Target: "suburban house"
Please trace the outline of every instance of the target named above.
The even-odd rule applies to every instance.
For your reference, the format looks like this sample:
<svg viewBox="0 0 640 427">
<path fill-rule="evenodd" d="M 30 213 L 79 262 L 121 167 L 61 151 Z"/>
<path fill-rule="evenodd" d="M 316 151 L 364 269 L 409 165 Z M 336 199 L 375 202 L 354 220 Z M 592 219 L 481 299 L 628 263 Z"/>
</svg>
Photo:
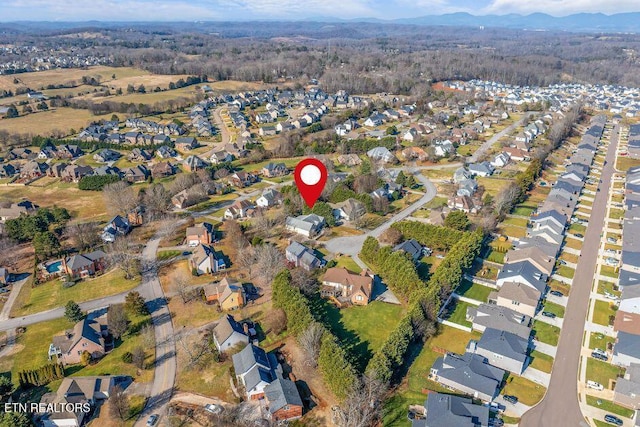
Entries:
<svg viewBox="0 0 640 427">
<path fill-rule="evenodd" d="M 212 246 L 199 244 L 190 257 L 190 266 L 199 274 L 211 274 L 226 269 L 226 263 L 221 253 L 216 252 Z"/>
<path fill-rule="evenodd" d="M 156 151 L 156 156 L 157 156 L 162 159 L 166 159 L 171 158 L 176 156 L 176 153 L 174 149 L 170 147 L 166 146 L 160 146 Z"/>
<path fill-rule="evenodd" d="M 36 212 L 38 206 L 27 200 L 22 201 L 17 203 L 12 203 L 8 208 L 0 207 L 0 222 L 4 222 L 10 219 L 18 218 L 23 215 L 28 215 Z"/>
<path fill-rule="evenodd" d="M 262 168 L 262 175 L 269 178 L 283 176 L 289 173 L 288 169 L 284 163 L 276 163 L 270 162 Z"/>
<path fill-rule="evenodd" d="M 195 172 L 205 168 L 209 165 L 199 157 L 195 155 L 189 155 L 183 162 L 183 166 L 186 171 L 191 172 Z"/>
<path fill-rule="evenodd" d="M 447 203 L 447 207 L 453 210 L 460 210 L 467 213 L 476 213 L 482 208 L 482 204 L 476 199 L 465 195 L 461 196 L 452 196 L 448 199 Z"/>
<path fill-rule="evenodd" d="M 219 352 L 223 352 L 232 348 L 240 344 L 249 344 L 249 337 L 245 332 L 242 324 L 236 321 L 232 315 L 227 314 L 220 319 L 213 330 L 213 337 L 215 345 Z"/>
<path fill-rule="evenodd" d="M 505 166 L 509 163 L 510 159 L 510 155 L 506 152 L 500 152 L 502 153 L 497 154 L 491 162 L 491 166 L 495 168 L 501 168 Z"/>
<path fill-rule="evenodd" d="M 90 313 L 84 319 L 77 323 L 72 330 L 66 331 L 62 336 L 54 336 L 48 352 L 49 361 L 53 356 L 57 356 L 58 360 L 65 365 L 81 363 L 82 355 L 85 351 L 89 353 L 92 359 L 98 359 L 106 354 L 105 338 L 109 336 L 107 320 L 107 310 L 103 310 Z"/>
<path fill-rule="evenodd" d="M 624 377 L 616 379 L 616 384 L 614 390 L 614 403 L 621 405 L 628 408 L 636 410 L 640 409 L 640 363 L 630 363 L 629 367 L 627 367 Z"/>
<path fill-rule="evenodd" d="M 335 205 L 333 212 L 334 216 L 338 219 L 343 219 L 348 221 L 352 221 L 356 220 L 361 217 L 366 213 L 366 209 L 363 203 L 353 198 L 348 199 Z"/>
<path fill-rule="evenodd" d="M 525 368 L 528 356 L 529 339 L 499 329 L 487 328 L 478 342 L 471 340 L 468 346 L 468 351 L 478 354 L 486 358 L 491 365 L 516 374 L 520 375 Z"/>
<path fill-rule="evenodd" d="M 264 392 L 267 404 L 268 410 L 273 421 L 278 422 L 297 419 L 301 417 L 303 412 L 303 403 L 295 383 L 288 379 L 283 378 L 280 373 L 276 373 L 276 379 L 264 388 Z"/>
<path fill-rule="evenodd" d="M 182 151 L 186 151 L 194 149 L 198 147 L 198 143 L 196 138 L 194 137 L 180 137 L 176 139 L 175 144 L 176 149 Z"/>
<path fill-rule="evenodd" d="M 474 404 L 471 399 L 455 395 L 432 392 L 430 392 L 424 404 L 425 414 L 424 424 L 418 424 L 421 420 L 414 420 L 411 427 L 418 427 L 418 425 L 425 427 L 436 426 L 459 427 L 489 427 L 489 406 Z"/>
<path fill-rule="evenodd" d="M 172 197 L 171 202 L 176 208 L 180 209 L 184 209 L 195 204 L 196 203 L 196 199 L 190 196 L 188 189 L 186 189 L 181 191 Z"/>
<path fill-rule="evenodd" d="M 461 167 L 457 169 L 456 169 L 454 173 L 453 180 L 455 184 L 458 184 L 463 181 L 471 178 L 472 176 L 466 168 L 462 167 Z"/>
<path fill-rule="evenodd" d="M 635 334 L 619 331 L 614 345 L 612 361 L 613 364 L 628 367 L 632 363 L 640 363 L 640 334 Z"/>
<path fill-rule="evenodd" d="M 468 169 L 469 173 L 473 176 L 487 177 L 492 175 L 494 171 L 494 167 L 490 163 L 485 161 L 480 163 L 472 163 L 468 165 Z"/>
<path fill-rule="evenodd" d="M 483 333 L 487 328 L 500 329 L 518 336 L 525 339 L 529 338 L 531 330 L 530 325 L 531 321 L 531 317 L 522 314 L 508 308 L 492 304 L 484 303 L 478 306 L 467 306 L 466 320 L 472 323 L 472 329 Z"/>
<path fill-rule="evenodd" d="M 295 241 L 291 241 L 290 245 L 286 248 L 285 255 L 288 262 L 292 263 L 295 267 L 299 267 L 309 271 L 321 267 L 324 263 L 316 257 L 313 251 L 305 246 Z"/>
<path fill-rule="evenodd" d="M 375 147 L 367 152 L 367 156 L 371 158 L 374 161 L 386 163 L 391 163 L 397 160 L 394 154 L 384 147 Z"/>
<path fill-rule="evenodd" d="M 110 149 L 103 149 L 98 152 L 99 153 L 94 154 L 93 159 L 99 162 L 101 162 L 105 163 L 117 161 L 121 156 L 122 155 L 118 152 Z"/>
<path fill-rule="evenodd" d="M 360 158 L 357 154 L 341 154 L 337 159 L 339 164 L 349 166 L 357 166 L 361 164 L 362 162 Z"/>
<path fill-rule="evenodd" d="M 199 244 L 208 245 L 212 243 L 214 239 L 214 229 L 212 224 L 205 222 L 195 226 L 189 227 L 186 230 L 186 244 L 191 247 L 195 247 Z"/>
<path fill-rule="evenodd" d="M 248 400 L 257 400 L 261 399 L 265 396 L 264 391 L 265 387 L 276 379 L 276 372 L 282 372 L 274 354 L 265 352 L 262 348 L 249 344 L 242 350 L 232 356 L 233 363 L 235 374 L 239 384 L 243 386 Z"/>
<path fill-rule="evenodd" d="M 463 196 L 472 197 L 477 190 L 478 186 L 476 179 L 466 179 L 458 182 L 458 189 L 456 193 L 457 196 Z"/>
<path fill-rule="evenodd" d="M 142 165 L 138 165 L 133 167 L 122 169 L 123 179 L 131 183 L 144 182 L 150 174 L 149 170 L 146 166 Z"/>
<path fill-rule="evenodd" d="M 409 255 L 414 262 L 416 262 L 424 256 L 427 249 L 422 246 L 417 240 L 413 239 L 409 239 L 404 241 L 393 248 L 393 251 L 402 251 Z"/>
<path fill-rule="evenodd" d="M 259 207 L 268 208 L 282 203 L 283 198 L 281 193 L 274 189 L 266 189 L 259 198 L 257 198 L 255 203 Z"/>
<path fill-rule="evenodd" d="M 49 277 L 67 275 L 72 279 L 84 278 L 92 276 L 98 272 L 104 271 L 107 268 L 106 255 L 102 250 L 98 250 L 84 254 L 78 254 L 68 257 L 64 257 L 57 261 L 46 263 L 46 272 Z"/>
<path fill-rule="evenodd" d="M 249 172 L 240 171 L 233 174 L 228 178 L 231 184 L 237 187 L 242 188 L 249 186 L 258 181 L 258 177 L 254 174 Z"/>
<path fill-rule="evenodd" d="M 125 218 L 119 215 L 116 215 L 107 223 L 103 229 L 103 232 L 101 236 L 104 242 L 114 242 L 117 237 L 126 235 L 130 232 L 131 228 L 128 218 Z"/>
<path fill-rule="evenodd" d="M 46 175 L 48 168 L 49 170 L 49 165 L 43 162 L 39 162 L 32 160 L 23 165 L 20 171 L 20 176 L 23 178 L 35 179 Z"/>
<path fill-rule="evenodd" d="M 310 214 L 306 215 L 302 215 L 297 217 L 286 217 L 286 229 L 311 239 L 321 233 L 326 224 L 324 218 L 315 214 Z"/>
<path fill-rule="evenodd" d="M 77 377 L 67 377 L 63 379 L 58 389 L 55 393 L 48 393 L 44 395 L 40 401 L 40 405 L 46 405 L 53 404 L 55 408 L 76 409 L 75 405 L 87 403 L 94 409 L 98 402 L 109 398 L 111 389 L 116 385 L 118 377 L 114 376 L 79 376 Z M 86 424 L 91 413 L 80 410 L 82 408 L 76 408 L 79 410 L 71 411 L 57 411 L 43 415 L 42 422 L 44 427 L 79 427 Z"/>
<path fill-rule="evenodd" d="M 251 217 L 255 213 L 255 209 L 251 202 L 247 200 L 238 201 L 233 203 L 230 207 L 225 210 L 224 215 L 224 219 L 230 220 L 234 219 Z"/>
<path fill-rule="evenodd" d="M 499 388 L 505 375 L 505 371 L 497 367 L 492 366 L 486 363 L 484 357 L 468 352 L 462 355 L 448 353 L 438 358 L 431 367 L 429 377 L 444 386 L 472 396 L 477 399 L 487 402 L 492 401 L 498 394 Z"/>
<path fill-rule="evenodd" d="M 210 163 L 215 164 L 229 162 L 233 161 L 234 158 L 232 154 L 224 150 L 220 150 L 222 151 L 215 151 L 210 154 L 209 159 Z"/>
<path fill-rule="evenodd" d="M 151 168 L 151 175 L 154 179 L 161 178 L 174 175 L 176 172 L 176 167 L 167 161 L 165 162 L 161 162 L 154 164 Z"/>
<path fill-rule="evenodd" d="M 505 264 L 498 274 L 496 281 L 496 285 L 500 287 L 507 282 L 515 282 L 527 285 L 537 290 L 540 294 L 544 294 L 546 290 L 547 275 L 542 272 L 538 269 L 528 260 L 524 260 L 513 263 Z"/>
<path fill-rule="evenodd" d="M 246 295 L 243 287 L 240 282 L 236 282 L 225 277 L 220 282 L 207 285 L 204 288 L 205 296 L 207 303 L 217 302 L 222 310 L 229 311 L 242 308 L 246 303 Z"/>
<path fill-rule="evenodd" d="M 367 305 L 371 299 L 373 287 L 373 277 L 369 275 L 367 271 L 363 270 L 360 274 L 356 274 L 349 271 L 344 267 L 340 268 L 328 268 L 322 278 L 321 297 L 332 297 L 341 302 L 350 302 L 355 305 Z"/>
<path fill-rule="evenodd" d="M 82 177 L 92 175 L 93 173 L 93 168 L 90 166 L 73 164 L 67 165 L 62 170 L 57 172 L 62 181 L 69 182 L 78 182 Z M 54 167 L 58 165 L 54 165 Z"/>
<path fill-rule="evenodd" d="M 151 160 L 153 156 L 151 152 L 145 149 L 141 149 L 137 147 L 132 150 L 131 151 L 128 156 L 127 156 L 130 161 L 137 162 L 144 162 L 149 161 Z"/>
<path fill-rule="evenodd" d="M 489 302 L 493 301 L 499 306 L 508 308 L 530 317 L 534 317 L 537 310 L 541 294 L 538 290 L 525 284 L 513 282 L 505 282 L 500 288 L 498 292 L 492 292 L 489 297 Z"/>
<path fill-rule="evenodd" d="M 631 313 L 623 311 L 621 309 L 617 309 L 613 326 L 615 331 L 624 332 L 636 335 L 640 334 L 640 314 L 636 313 Z"/>
<path fill-rule="evenodd" d="M 533 246 L 525 248 L 521 248 L 509 250 L 505 255 L 504 260 L 504 264 L 514 264 L 523 261 L 528 261 L 535 267 L 543 273 L 549 276 L 551 275 L 556 261 L 555 257 L 547 255 L 538 247 Z"/>
</svg>

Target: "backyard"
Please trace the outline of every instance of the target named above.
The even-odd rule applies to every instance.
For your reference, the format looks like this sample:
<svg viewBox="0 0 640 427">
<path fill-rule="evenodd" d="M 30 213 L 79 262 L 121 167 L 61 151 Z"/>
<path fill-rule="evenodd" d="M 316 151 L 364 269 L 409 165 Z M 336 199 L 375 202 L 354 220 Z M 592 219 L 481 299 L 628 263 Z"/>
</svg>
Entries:
<svg viewBox="0 0 640 427">
<path fill-rule="evenodd" d="M 489 295 L 494 289 L 479 284 L 473 283 L 469 280 L 463 279 L 461 283 L 455 292 L 459 295 L 468 298 L 483 302 L 487 302 Z"/>
</svg>

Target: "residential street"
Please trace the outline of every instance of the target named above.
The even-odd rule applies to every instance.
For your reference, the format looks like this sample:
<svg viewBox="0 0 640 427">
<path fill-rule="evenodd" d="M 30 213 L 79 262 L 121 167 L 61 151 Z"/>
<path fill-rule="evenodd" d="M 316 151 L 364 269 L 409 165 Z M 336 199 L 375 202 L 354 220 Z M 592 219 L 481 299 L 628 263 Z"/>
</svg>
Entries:
<svg viewBox="0 0 640 427">
<path fill-rule="evenodd" d="M 12 288 L 8 298 L 4 305 L 0 314 L 0 321 L 4 321 L 9 319 L 9 315 L 17 297 L 20 293 L 22 287 L 25 283 L 29 277 L 29 275 L 25 275 L 23 279 L 16 281 L 12 283 Z"/>
<path fill-rule="evenodd" d="M 478 161 L 497 141 L 511 132 L 517 127 L 521 125 L 524 121 L 526 117 L 529 117 L 535 113 L 529 113 L 518 121 L 507 127 L 483 143 L 468 159 L 467 163 L 473 163 Z"/>
<path fill-rule="evenodd" d="M 612 138 L 606 154 L 606 161 L 599 186 L 600 191 L 596 193 L 595 199 L 585 234 L 583 248 L 574 277 L 558 346 L 550 383 L 546 396 L 539 404 L 523 416 L 520 423 L 522 427 L 565 426 L 589 426 L 580 409 L 577 398 L 577 385 L 580 354 L 592 283 L 595 272 L 601 232 L 603 228 L 609 189 L 609 183 L 612 178 L 616 149 L 618 142 L 619 126 L 614 126 L 612 133 Z"/>
<path fill-rule="evenodd" d="M 230 142 L 230 138 L 229 131 L 226 126 L 220 114 L 221 107 L 217 107 L 213 112 L 213 117 L 214 121 L 220 132 L 222 144 L 226 144 Z"/>
</svg>

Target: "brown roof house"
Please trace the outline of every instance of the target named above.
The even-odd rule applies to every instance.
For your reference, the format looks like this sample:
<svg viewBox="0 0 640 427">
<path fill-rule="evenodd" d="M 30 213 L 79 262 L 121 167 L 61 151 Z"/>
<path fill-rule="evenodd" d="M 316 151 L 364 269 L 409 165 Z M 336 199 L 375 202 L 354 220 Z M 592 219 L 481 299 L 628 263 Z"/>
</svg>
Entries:
<svg viewBox="0 0 640 427">
<path fill-rule="evenodd" d="M 214 232 L 213 225 L 204 221 L 203 223 L 186 229 L 186 244 L 191 247 L 195 247 L 199 244 L 209 245 L 213 242 L 214 236 Z"/>
<path fill-rule="evenodd" d="M 217 301 L 221 309 L 227 311 L 239 309 L 245 305 L 246 301 L 246 295 L 243 287 L 241 283 L 225 277 L 220 282 L 213 284 L 209 284 L 204 287 L 205 296 L 207 303 L 213 302 Z"/>
<path fill-rule="evenodd" d="M 114 376 L 88 376 L 84 377 L 70 377 L 64 378 L 56 393 L 48 393 L 43 396 L 40 402 L 43 405 L 53 404 L 57 408 L 62 408 L 65 410 L 44 414 L 42 420 L 44 427 L 77 427 L 85 425 L 91 413 L 90 409 L 95 407 L 99 401 L 108 399 L 111 391 L 118 381 L 118 377 Z"/>
<path fill-rule="evenodd" d="M 186 158 L 183 162 L 183 166 L 186 171 L 191 172 L 195 172 L 199 170 L 205 169 L 209 164 L 199 157 L 195 155 L 191 155 Z"/>
<path fill-rule="evenodd" d="M 226 263 L 221 253 L 216 252 L 212 246 L 199 244 L 193 252 L 190 258 L 190 266 L 199 274 L 211 274 L 226 269 Z"/>
<path fill-rule="evenodd" d="M 61 268 L 60 273 L 68 275 L 73 279 L 89 277 L 95 275 L 96 272 L 102 271 L 107 268 L 106 253 L 100 250 L 98 250 L 84 254 L 77 254 L 70 257 L 63 257 L 61 260 Z"/>
<path fill-rule="evenodd" d="M 58 360 L 65 365 L 81 363 L 82 355 L 85 351 L 89 353 L 92 359 L 98 359 L 106 354 L 105 340 L 108 336 L 107 310 L 100 310 L 98 311 L 89 313 L 86 318 L 77 323 L 72 330 L 66 332 L 60 336 L 54 336 L 48 354 L 50 361 L 53 356 L 57 356 Z"/>
<path fill-rule="evenodd" d="M 489 297 L 490 301 L 494 301 L 499 306 L 505 307 L 530 317 L 534 317 L 537 309 L 541 294 L 539 290 L 525 284 L 513 282 L 505 282 L 498 292 L 492 292 Z"/>
<path fill-rule="evenodd" d="M 168 162 L 161 162 L 157 163 L 151 167 L 151 176 L 154 178 L 160 178 L 175 175 L 175 166 L 171 164 L 172 163 Z"/>
<path fill-rule="evenodd" d="M 234 219 L 250 217 L 255 213 L 255 208 L 251 202 L 247 200 L 240 201 L 235 201 L 230 207 L 225 210 L 224 217 L 226 219 Z"/>
<path fill-rule="evenodd" d="M 555 258 L 545 254 L 540 248 L 533 246 L 525 248 L 519 248 L 516 250 L 511 250 L 506 253 L 504 259 L 505 264 L 515 263 L 519 261 L 528 261 L 536 267 L 542 272 L 550 276 L 555 265 Z"/>
<path fill-rule="evenodd" d="M 636 363 L 630 363 L 623 378 L 617 378 L 614 390 L 614 397 L 613 401 L 617 404 L 636 410 L 640 409 L 640 364 Z"/>
<path fill-rule="evenodd" d="M 367 270 L 363 270 L 360 275 L 353 273 L 344 268 L 329 268 L 324 275 L 322 279 L 321 296 L 326 297 L 333 297 L 337 299 L 341 302 L 350 302 L 356 305 L 367 305 L 371 298 L 373 283 L 373 278 L 367 274 Z"/>
</svg>

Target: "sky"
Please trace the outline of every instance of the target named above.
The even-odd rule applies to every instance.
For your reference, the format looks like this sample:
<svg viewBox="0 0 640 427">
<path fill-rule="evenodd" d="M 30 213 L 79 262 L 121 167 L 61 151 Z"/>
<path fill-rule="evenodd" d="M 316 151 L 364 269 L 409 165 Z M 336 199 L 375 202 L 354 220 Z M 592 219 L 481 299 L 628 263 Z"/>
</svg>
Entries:
<svg viewBox="0 0 640 427">
<path fill-rule="evenodd" d="M 299 20 L 317 17 L 329 17 L 346 19 L 365 18 L 396 19 L 456 12 L 467 12 L 475 15 L 516 13 L 523 14 L 541 12 L 556 16 L 562 16 L 582 12 L 599 12 L 607 14 L 626 12 L 640 12 L 640 2 L 636 0 L 527 0 L 0 0 L 0 22 L 27 20 L 34 21 L 84 21 L 89 20 L 112 21 L 174 21 L 219 20 L 270 20 L 274 19 Z"/>
</svg>

